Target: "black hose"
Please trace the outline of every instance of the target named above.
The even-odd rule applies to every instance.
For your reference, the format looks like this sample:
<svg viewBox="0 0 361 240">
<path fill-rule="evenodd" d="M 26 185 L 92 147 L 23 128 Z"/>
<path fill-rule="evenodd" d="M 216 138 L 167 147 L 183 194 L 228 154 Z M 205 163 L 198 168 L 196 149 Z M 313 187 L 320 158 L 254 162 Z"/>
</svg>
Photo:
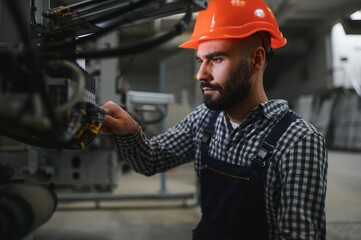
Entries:
<svg viewBox="0 0 361 240">
<path fill-rule="evenodd" d="M 48 51 L 50 50 L 54 50 L 58 48 L 62 48 L 76 44 L 80 44 L 88 41 L 93 40 L 110 32 L 126 23 L 130 21 L 126 18 L 122 18 L 115 21 L 109 25 L 103 28 L 101 28 L 97 31 L 87 36 L 86 36 L 79 38 L 74 38 L 69 40 L 65 40 L 62 42 L 53 43 L 43 47 L 42 50 Z M 135 3 L 130 4 L 116 11 L 110 15 L 102 16 L 98 18 L 100 19 L 93 20 L 93 24 L 96 24 L 95 23 L 113 18 L 116 16 L 120 16 L 125 13 L 130 12 L 146 5 L 151 3 L 153 3 L 148 0 L 142 0 Z M 65 29 L 61 29 L 62 32 Z M 158 1 L 160 0 L 155 0 Z"/>
<path fill-rule="evenodd" d="M 79 53 L 67 52 L 61 52 L 43 53 L 42 57 L 46 59 L 57 59 L 61 58 L 65 59 L 74 58 L 91 58 L 95 59 L 98 58 L 102 58 L 119 57 L 119 55 L 125 55 L 132 54 L 145 51 L 160 45 L 168 41 L 184 32 L 187 28 L 192 18 L 192 10 L 193 6 L 189 5 L 187 9 L 186 13 L 180 21 L 175 25 L 173 29 L 166 33 L 159 36 L 155 37 L 133 44 L 131 44 L 111 49 Z"/>
<path fill-rule="evenodd" d="M 80 15 L 73 19 L 73 21 L 79 21 L 79 20 L 94 24 L 100 23 L 120 16 L 152 3 L 155 2 L 162 1 L 160 2 L 165 2 L 165 0 L 140 0 L 135 2 L 131 1 L 125 6 L 118 9 L 119 8 L 113 8 L 115 7 L 106 10 L 103 14 L 99 14 L 99 10 L 98 13 L 96 10 L 100 7 L 96 7 L 92 9 L 87 9 L 83 11 L 78 11 L 76 15 Z M 119 4 L 119 1 L 116 0 L 112 2 Z M 108 4 L 104 4 L 105 6 Z"/>
</svg>

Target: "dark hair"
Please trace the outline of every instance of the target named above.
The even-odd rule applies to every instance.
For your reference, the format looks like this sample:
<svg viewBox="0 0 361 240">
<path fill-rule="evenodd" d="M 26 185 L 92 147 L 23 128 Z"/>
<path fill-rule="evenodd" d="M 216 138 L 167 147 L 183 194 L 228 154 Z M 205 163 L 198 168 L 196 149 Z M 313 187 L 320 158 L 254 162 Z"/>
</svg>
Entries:
<svg viewBox="0 0 361 240">
<path fill-rule="evenodd" d="M 265 49 L 266 55 L 266 59 L 269 63 L 272 58 L 274 53 L 272 46 L 271 48 L 271 34 L 269 32 L 265 31 L 258 31 L 260 32 L 256 32 L 254 35 L 261 37 L 262 44 L 264 49 Z"/>
</svg>

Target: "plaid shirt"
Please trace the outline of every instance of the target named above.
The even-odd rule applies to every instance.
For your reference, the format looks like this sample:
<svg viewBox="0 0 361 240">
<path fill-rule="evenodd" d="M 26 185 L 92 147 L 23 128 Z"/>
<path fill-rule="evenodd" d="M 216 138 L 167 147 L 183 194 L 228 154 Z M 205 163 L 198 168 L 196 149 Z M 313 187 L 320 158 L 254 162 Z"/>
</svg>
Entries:
<svg viewBox="0 0 361 240">
<path fill-rule="evenodd" d="M 278 142 L 272 156 L 269 160 L 269 164 L 265 186 L 266 217 L 268 222 L 270 239 L 308 239 L 325 239 L 325 205 L 327 166 L 327 152 L 324 139 L 314 127 L 300 118 L 289 127 Z M 162 172 L 186 162 L 195 161 L 195 171 L 199 176 L 201 154 L 200 139 L 213 111 L 201 105 L 192 112 L 186 118 L 164 133 L 148 140 L 140 129 L 137 134 L 132 136 L 116 136 L 115 140 L 122 156 L 134 170 L 145 175 L 151 175 Z M 235 130 L 227 118 L 222 112 L 218 117 L 215 127 L 215 131 L 209 146 L 209 154 L 216 159 L 237 165 L 250 166 L 252 158 L 257 152 L 261 142 L 289 109 L 286 100 L 272 100 L 255 107 Z"/>
</svg>

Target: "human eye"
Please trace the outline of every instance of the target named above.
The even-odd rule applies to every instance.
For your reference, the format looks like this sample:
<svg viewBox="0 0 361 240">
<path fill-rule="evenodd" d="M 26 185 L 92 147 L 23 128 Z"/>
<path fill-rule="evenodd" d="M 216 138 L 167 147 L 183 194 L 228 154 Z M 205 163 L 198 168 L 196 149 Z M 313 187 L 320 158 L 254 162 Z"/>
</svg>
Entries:
<svg viewBox="0 0 361 240">
<path fill-rule="evenodd" d="M 210 61 L 213 63 L 220 63 L 224 60 L 220 57 L 213 57 L 215 58 L 211 58 Z"/>
</svg>

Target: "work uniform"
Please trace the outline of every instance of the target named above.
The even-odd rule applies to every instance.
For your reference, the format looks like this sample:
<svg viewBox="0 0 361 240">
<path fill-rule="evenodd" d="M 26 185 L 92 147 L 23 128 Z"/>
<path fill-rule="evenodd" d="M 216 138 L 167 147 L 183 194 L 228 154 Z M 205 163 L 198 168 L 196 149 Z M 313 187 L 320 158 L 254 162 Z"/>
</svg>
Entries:
<svg viewBox="0 0 361 240">
<path fill-rule="evenodd" d="M 193 240 L 235 240 L 239 239 L 256 240 L 263 240 L 268 238 L 268 233 L 264 202 L 264 187 L 268 162 L 278 141 L 288 128 L 298 117 L 292 112 L 288 110 L 260 145 L 257 154 L 252 157 L 251 167 L 239 166 L 223 162 L 213 158 L 208 153 L 208 147 L 214 132 L 216 120 L 220 112 L 214 112 L 204 132 L 202 139 L 201 174 L 200 173 L 202 218 L 196 229 L 193 232 Z"/>
<path fill-rule="evenodd" d="M 198 176 L 202 178 L 205 164 L 217 169 L 237 172 L 244 167 L 251 167 L 253 157 L 258 154 L 259 149 L 263 141 L 285 114 L 290 111 L 286 101 L 280 100 L 272 100 L 259 105 L 250 112 L 246 118 L 237 128 L 233 129 L 228 117 L 222 112 L 215 118 L 214 131 L 207 150 L 212 163 L 202 161 L 202 139 L 204 135 L 204 130 L 208 125 L 214 113 L 203 105 L 199 106 L 183 120 L 162 134 L 149 140 L 144 135 L 141 130 L 135 135 L 126 137 L 116 136 L 116 142 L 123 158 L 138 172 L 147 175 L 152 175 L 190 161 L 195 161 L 195 169 Z M 269 239 L 325 239 L 325 226 L 324 203 L 326 188 L 327 156 L 324 139 L 313 126 L 301 119 L 296 119 L 278 141 L 271 157 L 268 162 L 263 189 L 263 195 L 264 211 L 266 230 Z M 243 209 L 242 203 L 233 200 L 233 192 L 222 206 L 226 206 L 230 209 L 203 209 L 203 215 L 210 216 L 215 212 L 228 214 L 237 213 L 232 219 L 243 222 L 242 217 L 236 209 Z M 210 178 L 205 185 L 211 187 L 219 185 L 219 179 Z M 239 186 L 243 182 L 238 179 L 232 185 Z M 219 187 L 219 194 L 224 194 L 225 189 Z M 208 226 L 207 231 L 213 231 Z M 215 202 L 212 206 L 219 206 Z M 219 215 L 216 219 L 223 219 Z"/>
</svg>

